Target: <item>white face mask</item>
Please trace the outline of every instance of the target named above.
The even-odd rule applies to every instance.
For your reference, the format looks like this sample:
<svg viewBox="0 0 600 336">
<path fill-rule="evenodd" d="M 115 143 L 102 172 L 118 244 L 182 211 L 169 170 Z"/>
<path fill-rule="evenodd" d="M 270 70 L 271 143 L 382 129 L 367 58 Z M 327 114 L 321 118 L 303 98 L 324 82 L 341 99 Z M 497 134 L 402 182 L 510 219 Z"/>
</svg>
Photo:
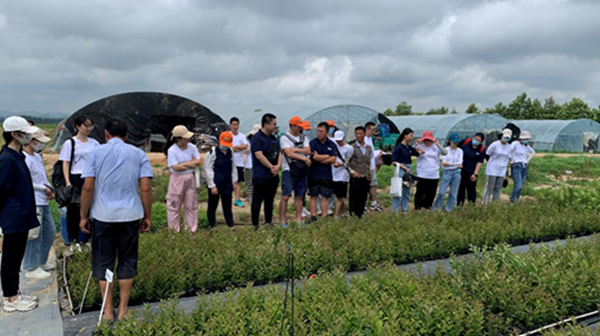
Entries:
<svg viewBox="0 0 600 336">
<path fill-rule="evenodd" d="M 16 138 L 20 143 L 22 146 L 26 145 L 32 141 L 32 137 L 31 135 L 26 133 L 21 133 L 24 135 L 20 136 L 22 137 Z"/>
<path fill-rule="evenodd" d="M 44 149 L 45 145 L 46 144 L 38 142 L 37 145 L 31 147 L 35 148 L 34 149 L 34 151 L 39 153 L 40 152 Z"/>
</svg>

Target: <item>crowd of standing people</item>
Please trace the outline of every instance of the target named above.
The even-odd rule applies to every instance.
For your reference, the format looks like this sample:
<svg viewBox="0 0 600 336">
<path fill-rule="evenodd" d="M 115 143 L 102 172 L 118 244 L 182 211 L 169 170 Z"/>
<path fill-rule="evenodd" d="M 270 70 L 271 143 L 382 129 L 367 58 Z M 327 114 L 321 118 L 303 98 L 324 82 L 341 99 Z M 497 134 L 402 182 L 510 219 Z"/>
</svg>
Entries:
<svg viewBox="0 0 600 336">
<path fill-rule="evenodd" d="M 331 214 L 336 218 L 351 216 L 360 218 L 368 211 L 384 211 L 377 199 L 377 171 L 383 163 L 384 152 L 374 146 L 373 136 L 376 125 L 372 122 L 354 128 L 354 142 L 348 143 L 346 134 L 331 119 L 316 124 L 316 137 L 310 140 L 305 132 L 314 128 L 311 123 L 296 116 L 288 120 L 289 131 L 280 135 L 276 115 L 266 113 L 247 135 L 239 131 L 239 118 L 230 119 L 230 131 L 221 132 L 215 147 L 202 156 L 193 142 L 196 135 L 183 125 L 174 126 L 165 149 L 170 176 L 166 198 L 168 227 L 175 232 L 181 232 L 182 210 L 185 229 L 194 233 L 198 228 L 198 190 L 204 182 L 208 193 L 207 218 L 211 228 L 216 226 L 216 212 L 220 202 L 226 224 L 234 229 L 233 207 L 250 205 L 252 225 L 258 229 L 262 208 L 264 224 L 272 224 L 277 190 L 281 187 L 278 221 L 283 228 L 288 226 L 287 210 L 291 198 L 295 222 L 312 223 Z M 104 271 L 114 269 L 118 258 L 117 276 L 120 288 L 119 318 L 124 316 L 137 267 L 139 233 L 151 228 L 151 187 L 152 169 L 145 152 L 126 143 L 128 136 L 126 123 L 112 119 L 105 124 L 105 145 L 88 136 L 95 126 L 92 118 L 81 116 L 75 119 L 76 135 L 64 143 L 59 157 L 65 189 L 70 191 L 67 207 L 67 243 L 77 248 L 91 239 L 92 257 L 92 273 L 98 281 L 103 294 L 108 285 L 107 303 L 112 307 L 112 283 L 107 283 Z M 478 178 L 484 162 L 486 180 L 482 204 L 498 200 L 510 165 L 515 186 L 509 200 L 514 203 L 519 200 L 530 162 L 536 153 L 529 144 L 531 133 L 523 131 L 518 140 L 511 143 L 512 131 L 508 129 L 486 149 L 484 133 L 476 133 L 472 138 L 462 139 L 455 133 L 450 134 L 443 145 L 428 131 L 415 141 L 413 131 L 407 127 L 401 132 L 391 154 L 391 164 L 395 169 L 394 178 L 401 182 L 392 198 L 392 212 L 408 212 L 412 187 L 416 185 L 413 209 L 450 210 L 459 205 L 476 202 Z M 5 145 L 0 153 L 0 226 L 3 232 L 1 272 L 4 312 L 29 311 L 37 307 L 37 298 L 19 291 L 19 273 L 22 266 L 26 277 L 36 279 L 47 278 L 56 266 L 47 260 L 56 233 L 49 205 L 59 192 L 49 183 L 40 152 L 50 140 L 45 132 L 19 117 L 9 117 L 3 123 Z M 113 310 L 105 311 L 104 319 L 114 319 Z M 245 202 L 242 198 L 242 182 L 246 185 Z"/>
</svg>

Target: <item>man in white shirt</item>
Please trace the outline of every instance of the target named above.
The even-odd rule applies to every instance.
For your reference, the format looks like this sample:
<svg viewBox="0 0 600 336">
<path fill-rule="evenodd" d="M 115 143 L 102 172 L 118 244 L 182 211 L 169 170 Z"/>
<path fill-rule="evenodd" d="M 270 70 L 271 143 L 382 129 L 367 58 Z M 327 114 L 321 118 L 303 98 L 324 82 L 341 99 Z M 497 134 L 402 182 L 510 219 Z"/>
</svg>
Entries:
<svg viewBox="0 0 600 336">
<path fill-rule="evenodd" d="M 289 132 L 280 137 L 280 144 L 284 157 L 282 160 L 282 196 L 279 206 L 279 216 L 281 227 L 287 227 L 286 215 L 288 202 L 293 190 L 294 194 L 294 205 L 296 220 L 299 224 L 302 220 L 302 214 L 304 198 L 307 190 L 307 181 L 308 169 L 311 165 L 311 161 L 308 157 L 310 153 L 309 139 L 303 134 L 303 128 L 304 124 L 299 116 L 293 116 L 289 122 Z M 302 170 L 304 166 L 307 170 Z"/>
<path fill-rule="evenodd" d="M 373 137 L 376 126 L 374 122 L 367 122 L 365 125 L 366 132 L 364 142 L 373 149 L 373 155 L 371 161 L 371 173 L 372 178 L 370 184 L 370 188 L 369 192 L 371 200 L 370 210 L 379 212 L 383 211 L 377 199 L 377 188 L 378 184 L 376 172 L 377 172 L 377 161 L 382 155 L 382 150 L 376 150 L 374 144 L 372 137 Z"/>
<path fill-rule="evenodd" d="M 348 195 L 348 186 L 350 179 L 350 175 L 346 167 L 346 163 L 353 154 L 354 150 L 352 147 L 345 142 L 345 135 L 343 131 L 339 130 L 334 133 L 333 138 L 338 148 L 338 154 L 335 162 L 332 166 L 333 188 L 333 192 L 336 198 L 335 218 L 340 218 L 341 216 L 345 216 L 345 200 Z"/>
<path fill-rule="evenodd" d="M 234 205 L 238 207 L 244 207 L 245 205 L 241 199 L 241 182 L 245 182 L 244 175 L 244 155 L 245 151 L 249 148 L 249 143 L 246 137 L 243 133 L 239 132 L 240 121 L 237 117 L 233 117 L 230 121 L 230 125 L 231 131 L 233 135 L 233 145 L 234 159 L 236 163 L 236 166 L 238 178 L 237 182 L 234 183 L 234 199 L 235 197 Z"/>
</svg>

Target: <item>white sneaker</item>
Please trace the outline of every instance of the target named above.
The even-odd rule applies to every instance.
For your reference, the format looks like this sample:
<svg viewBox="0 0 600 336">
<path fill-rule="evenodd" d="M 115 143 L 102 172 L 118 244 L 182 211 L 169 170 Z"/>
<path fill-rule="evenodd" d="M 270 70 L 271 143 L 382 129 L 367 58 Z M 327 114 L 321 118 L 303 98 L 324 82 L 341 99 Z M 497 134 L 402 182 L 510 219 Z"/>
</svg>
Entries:
<svg viewBox="0 0 600 336">
<path fill-rule="evenodd" d="M 76 249 L 78 253 L 81 253 L 82 252 L 82 248 L 80 244 L 78 242 L 76 245 Z"/>
<path fill-rule="evenodd" d="M 332 210 L 328 210 L 327 214 L 328 216 L 332 216 L 334 214 Z"/>
<path fill-rule="evenodd" d="M 40 266 L 44 271 L 50 271 L 55 269 L 56 267 L 55 263 L 47 263 Z"/>
<path fill-rule="evenodd" d="M 384 211 L 383 210 L 378 202 L 376 203 L 372 204 L 370 208 L 370 210 L 380 212 Z"/>
<path fill-rule="evenodd" d="M 45 279 L 50 277 L 51 275 L 51 273 L 45 271 L 41 268 L 38 267 L 38 268 L 32 271 L 28 271 L 25 273 L 25 277 L 29 278 L 38 279 Z"/>
<path fill-rule="evenodd" d="M 37 307 L 37 302 L 27 298 L 20 294 L 14 302 L 10 302 L 8 298 L 3 298 L 3 310 L 6 312 L 13 312 L 17 311 L 24 312 L 31 311 Z"/>
<path fill-rule="evenodd" d="M 69 247 L 69 251 L 72 252 L 74 252 L 75 248 L 75 245 L 71 244 Z"/>
<path fill-rule="evenodd" d="M 19 295 L 20 295 L 26 299 L 29 300 L 37 302 L 39 301 L 37 296 L 30 295 L 26 295 L 26 294 L 20 291 L 19 290 Z"/>
<path fill-rule="evenodd" d="M 302 213 L 302 218 L 306 218 L 306 217 L 310 216 L 310 212 L 305 208 L 303 208 Z"/>
</svg>

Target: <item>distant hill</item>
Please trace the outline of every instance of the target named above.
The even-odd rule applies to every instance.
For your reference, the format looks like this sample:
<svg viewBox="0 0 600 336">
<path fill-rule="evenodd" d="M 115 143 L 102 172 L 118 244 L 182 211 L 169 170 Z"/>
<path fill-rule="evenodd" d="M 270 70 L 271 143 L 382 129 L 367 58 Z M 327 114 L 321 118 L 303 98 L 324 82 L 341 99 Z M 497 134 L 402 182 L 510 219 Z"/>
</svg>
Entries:
<svg viewBox="0 0 600 336">
<path fill-rule="evenodd" d="M 69 116 L 70 114 L 62 112 L 49 112 L 27 111 L 23 111 L 17 112 L 6 110 L 0 109 L 0 123 L 7 117 L 17 115 L 34 122 L 37 124 L 56 124 Z"/>
</svg>

